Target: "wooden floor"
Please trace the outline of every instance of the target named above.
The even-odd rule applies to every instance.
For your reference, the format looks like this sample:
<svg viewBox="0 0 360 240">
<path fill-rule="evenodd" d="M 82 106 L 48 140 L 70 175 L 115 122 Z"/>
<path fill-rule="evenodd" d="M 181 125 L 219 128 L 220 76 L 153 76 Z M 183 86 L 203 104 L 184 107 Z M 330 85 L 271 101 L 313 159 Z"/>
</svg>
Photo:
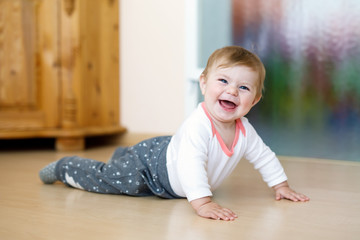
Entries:
<svg viewBox="0 0 360 240">
<path fill-rule="evenodd" d="M 260 240 L 305 239 L 314 239 L 339 240 L 360 239 L 360 163 L 340 161 L 280 157 L 293 188 L 306 194 L 312 199 L 308 203 L 295 203 L 285 200 L 275 202 L 273 193 L 262 181 L 259 175 L 248 162 L 242 161 L 232 175 L 215 194 L 214 199 L 219 203 L 234 210 L 240 216 L 235 222 L 228 222 L 202 219 L 195 214 L 186 200 L 165 200 L 154 197 L 138 198 L 123 196 L 97 194 L 69 188 L 61 184 L 47 185 L 42 184 L 38 177 L 38 172 L 43 166 L 64 156 L 75 155 L 106 161 L 111 155 L 116 146 L 97 146 L 82 152 L 60 153 L 48 149 L 38 150 L 24 149 L 0 150 L 0 240 L 43 239 L 102 239 L 106 240 L 117 239 L 190 239 L 194 240 L 211 239 L 243 239 Z"/>
</svg>

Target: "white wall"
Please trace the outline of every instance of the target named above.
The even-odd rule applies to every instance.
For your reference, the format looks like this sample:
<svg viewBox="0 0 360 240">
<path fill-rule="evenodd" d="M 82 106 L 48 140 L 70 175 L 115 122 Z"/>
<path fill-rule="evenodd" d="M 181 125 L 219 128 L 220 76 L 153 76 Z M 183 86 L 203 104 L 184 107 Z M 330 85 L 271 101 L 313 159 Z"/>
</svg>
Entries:
<svg viewBox="0 0 360 240">
<path fill-rule="evenodd" d="M 173 134 L 185 118 L 184 100 L 185 96 L 185 68 L 184 64 L 185 56 L 185 1 L 171 0 L 120 0 L 120 79 L 121 123 L 132 133 L 146 133 Z"/>
</svg>

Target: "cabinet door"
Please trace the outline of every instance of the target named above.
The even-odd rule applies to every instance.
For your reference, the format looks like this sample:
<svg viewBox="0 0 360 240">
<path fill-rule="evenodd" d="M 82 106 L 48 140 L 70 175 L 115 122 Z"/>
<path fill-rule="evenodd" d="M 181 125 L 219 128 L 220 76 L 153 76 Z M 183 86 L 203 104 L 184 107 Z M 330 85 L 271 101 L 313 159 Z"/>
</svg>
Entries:
<svg viewBox="0 0 360 240">
<path fill-rule="evenodd" d="M 57 127 L 59 123 L 59 74 L 58 17 L 58 0 L 0 0 L 0 130 L 31 130 Z"/>
</svg>

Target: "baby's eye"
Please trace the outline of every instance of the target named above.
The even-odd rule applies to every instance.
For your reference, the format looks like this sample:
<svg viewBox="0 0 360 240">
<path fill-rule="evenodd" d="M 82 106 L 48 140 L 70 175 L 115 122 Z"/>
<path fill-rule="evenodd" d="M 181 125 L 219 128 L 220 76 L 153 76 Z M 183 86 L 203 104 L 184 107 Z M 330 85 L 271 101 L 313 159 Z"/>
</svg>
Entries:
<svg viewBox="0 0 360 240">
<path fill-rule="evenodd" d="M 224 79 L 220 79 L 218 80 L 222 83 L 226 83 L 224 84 L 228 83 L 228 81 Z"/>
<path fill-rule="evenodd" d="M 239 88 L 243 90 L 251 91 L 250 90 L 248 87 L 244 86 L 240 86 Z"/>
</svg>

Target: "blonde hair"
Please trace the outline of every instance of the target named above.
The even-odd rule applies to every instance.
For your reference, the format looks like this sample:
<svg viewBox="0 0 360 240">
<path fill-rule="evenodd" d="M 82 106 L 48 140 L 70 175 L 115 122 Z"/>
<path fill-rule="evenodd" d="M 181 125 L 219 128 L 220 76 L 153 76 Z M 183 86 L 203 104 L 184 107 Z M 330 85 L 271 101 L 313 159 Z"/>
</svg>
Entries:
<svg viewBox="0 0 360 240">
<path fill-rule="evenodd" d="M 212 53 L 208 60 L 207 64 L 202 74 L 206 80 L 207 75 L 212 67 L 224 68 L 236 66 L 246 66 L 250 68 L 254 71 L 259 73 L 259 76 L 257 84 L 257 88 L 256 97 L 261 97 L 264 90 L 264 82 L 266 73 L 265 68 L 259 57 L 253 53 L 239 46 L 229 46 L 218 49 Z"/>
</svg>

